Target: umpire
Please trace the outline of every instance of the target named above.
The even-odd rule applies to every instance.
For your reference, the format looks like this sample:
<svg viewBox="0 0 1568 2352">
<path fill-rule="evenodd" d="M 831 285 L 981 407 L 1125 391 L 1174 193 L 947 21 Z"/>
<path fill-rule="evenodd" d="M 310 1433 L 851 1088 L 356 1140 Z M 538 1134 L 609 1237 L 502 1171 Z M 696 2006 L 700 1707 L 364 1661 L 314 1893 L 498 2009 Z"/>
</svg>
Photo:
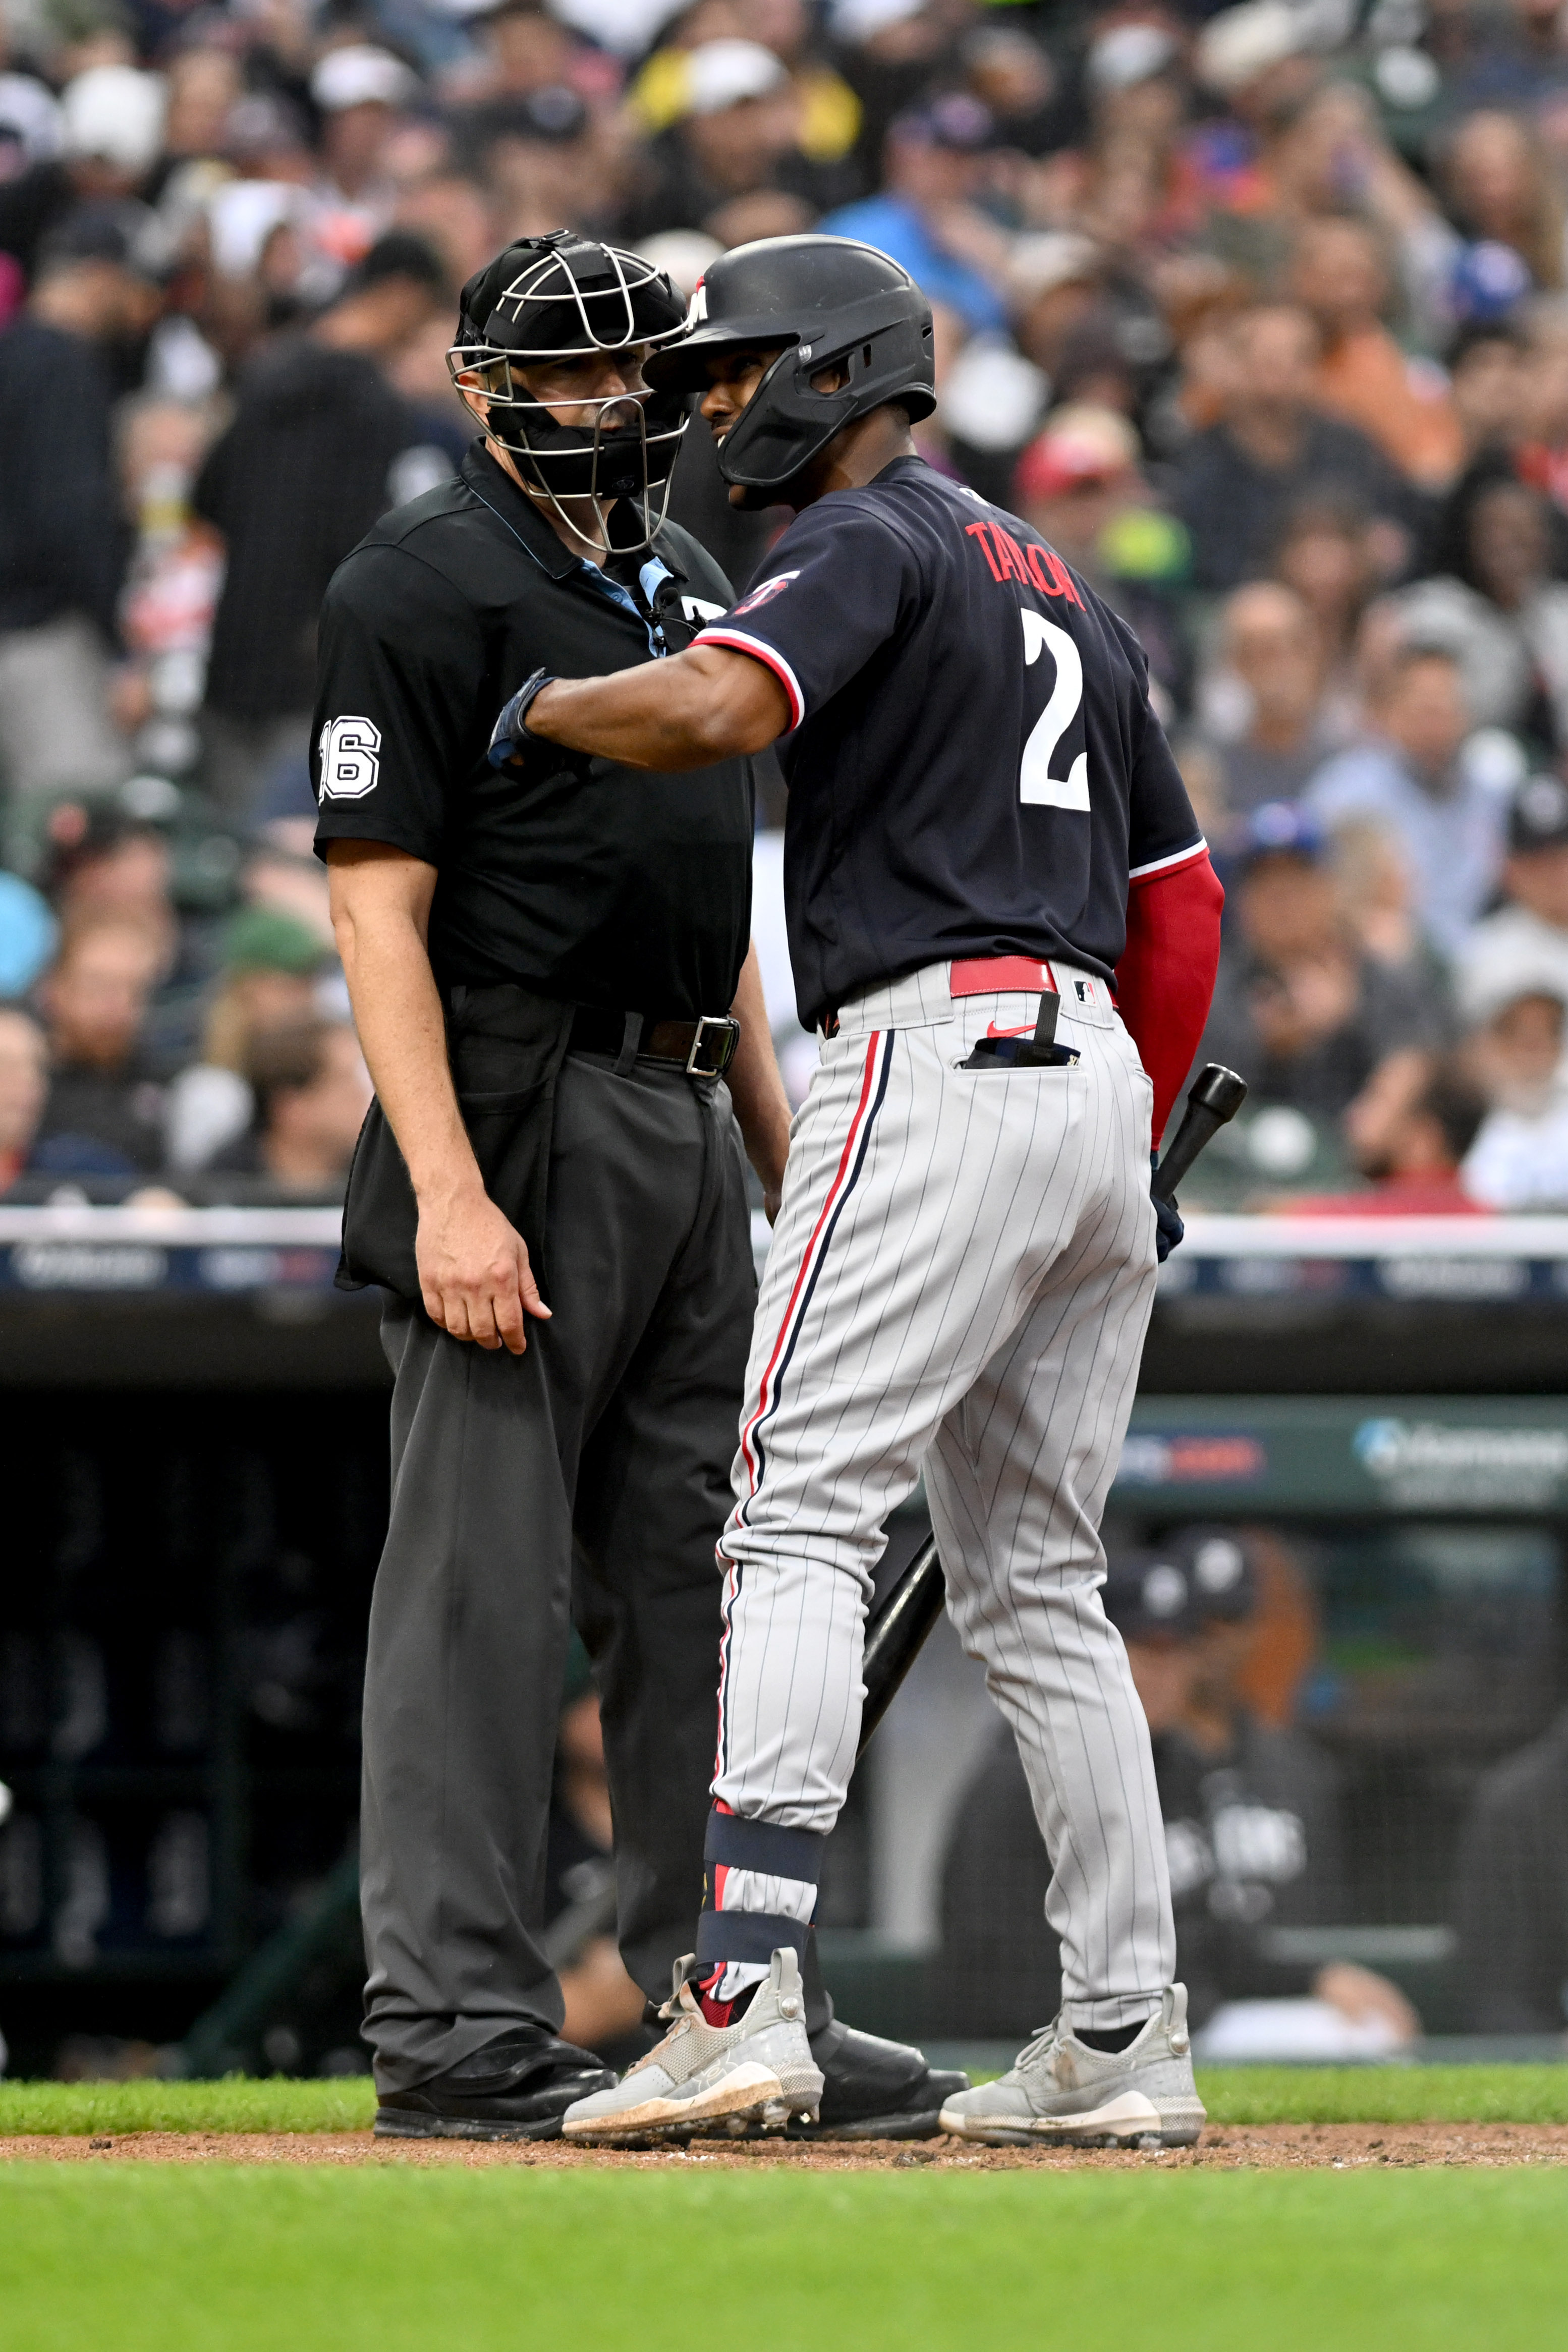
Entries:
<svg viewBox="0 0 1568 2352">
<path fill-rule="evenodd" d="M 754 1293 L 741 1141 L 774 1203 L 789 1126 L 748 940 L 753 784 L 745 751 L 653 782 L 612 761 L 541 749 L 521 773 L 487 757 L 503 700 L 533 668 L 595 676 L 682 648 L 732 593 L 695 541 L 658 517 L 685 419 L 679 400 L 647 394 L 641 361 L 683 323 L 674 289 L 639 258 L 564 233 L 514 244 L 464 289 L 453 377 L 484 430 L 454 480 L 385 518 L 338 569 L 322 608 L 314 774 L 338 939 L 376 1097 L 349 1182 L 342 1283 L 384 1285 L 384 1342 L 394 1369 L 392 1517 L 372 1605 L 364 1713 L 362 1892 L 381 2134 L 481 2137 L 552 2136 L 569 2102 L 613 2081 L 592 2055 L 560 2040 L 561 1993 L 539 1943 L 552 1758 L 571 1620 L 595 1660 L 616 1825 L 621 1951 L 645 1993 L 664 1995 L 696 1902 L 711 1759 L 720 1591 L 716 1563 Z"/>
</svg>

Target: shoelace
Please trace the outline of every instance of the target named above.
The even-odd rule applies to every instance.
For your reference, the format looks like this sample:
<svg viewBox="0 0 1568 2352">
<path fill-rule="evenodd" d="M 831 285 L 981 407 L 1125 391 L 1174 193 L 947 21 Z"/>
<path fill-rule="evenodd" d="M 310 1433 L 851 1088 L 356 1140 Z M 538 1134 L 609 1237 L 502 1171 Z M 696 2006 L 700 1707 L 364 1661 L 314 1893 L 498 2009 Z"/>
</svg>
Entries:
<svg viewBox="0 0 1568 2352">
<path fill-rule="evenodd" d="M 1053 2020 L 1048 2025 L 1034 2031 L 1034 2036 L 1022 2051 L 1015 2063 L 1016 2070 L 1020 2070 L 1032 2062 L 1045 2060 L 1059 2040 L 1059 2020 Z"/>
</svg>

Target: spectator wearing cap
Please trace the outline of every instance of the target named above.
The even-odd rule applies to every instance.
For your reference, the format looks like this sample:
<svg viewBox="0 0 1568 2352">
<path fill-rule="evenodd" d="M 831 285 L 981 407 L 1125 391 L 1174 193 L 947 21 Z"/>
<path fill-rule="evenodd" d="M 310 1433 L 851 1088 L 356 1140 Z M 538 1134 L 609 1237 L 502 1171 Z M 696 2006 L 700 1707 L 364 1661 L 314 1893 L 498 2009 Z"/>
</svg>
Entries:
<svg viewBox="0 0 1568 2352">
<path fill-rule="evenodd" d="M 1216 649 L 1217 664 L 1199 690 L 1205 731 L 1215 744 L 1222 771 L 1226 808 L 1232 816 L 1247 816 L 1267 803 L 1294 801 L 1333 749 L 1324 720 L 1325 666 L 1323 643 L 1314 616 L 1300 595 L 1278 583 L 1256 582 L 1235 591 L 1222 608 Z"/>
<path fill-rule="evenodd" d="M 11 862 L 30 863 L 47 803 L 71 789 L 101 793 L 129 773 L 129 751 L 110 718 L 109 700 L 117 598 L 127 556 L 111 447 L 112 384 L 104 347 L 146 328 L 156 308 L 156 293 L 133 265 L 121 222 L 100 209 L 81 210 L 45 251 L 26 309 L 0 335 L 0 777 L 7 794 L 5 824 Z"/>
<path fill-rule="evenodd" d="M 121 62 L 91 67 L 71 78 L 62 94 L 57 119 L 58 133 L 15 178 L 0 179 L 0 252 L 13 255 L 26 277 L 32 277 L 47 244 L 82 207 L 113 207 L 120 211 L 127 240 L 149 215 L 135 200 L 159 160 L 163 141 L 166 94 L 162 78 Z"/>
<path fill-rule="evenodd" d="M 971 332 L 1001 331 L 1007 318 L 1000 289 L 1006 279 L 1008 241 L 975 204 L 981 162 L 995 142 L 994 125 L 987 109 L 966 92 L 938 97 L 926 109 L 897 117 L 888 131 L 881 192 L 830 213 L 817 224 L 821 231 L 871 244 L 905 268 L 930 298 L 952 307 Z"/>
<path fill-rule="evenodd" d="M 44 1036 L 35 1018 L 20 1004 L 0 1003 L 0 1198 L 27 1169 L 48 1092 L 47 1057 Z"/>
<path fill-rule="evenodd" d="M 1415 877 L 1418 914 L 1429 939 L 1451 960 L 1460 955 L 1471 927 L 1490 897 L 1501 865 L 1508 789 L 1489 761 L 1466 750 L 1471 721 L 1456 656 L 1440 645 L 1398 645 L 1370 684 L 1365 740 L 1327 762 L 1310 785 L 1304 803 L 1319 823 L 1330 827 L 1346 820 L 1367 819 L 1387 825 L 1402 842 Z"/>
<path fill-rule="evenodd" d="M 216 1152 L 205 1165 L 208 1175 L 258 1177 L 289 1196 L 341 1199 L 355 1144 L 373 1095 L 370 1081 L 352 1024 L 315 1020 L 258 1031 L 249 1041 L 245 1074 L 256 1106 L 251 1129 Z"/>
<path fill-rule="evenodd" d="M 1383 321 L 1392 292 L 1390 274 L 1376 231 L 1362 219 L 1334 216 L 1308 220 L 1298 232 L 1290 271 L 1290 289 L 1316 325 L 1321 341 L 1313 397 L 1325 412 L 1363 431 L 1422 490 L 1447 490 L 1460 470 L 1463 450 L 1459 422 L 1440 370 L 1429 362 L 1413 361 L 1401 351 Z"/>
<path fill-rule="evenodd" d="M 1176 505 L 1193 537 L 1195 585 L 1211 590 L 1226 590 L 1265 570 L 1289 510 L 1307 495 L 1337 492 L 1398 524 L 1409 523 L 1411 494 L 1380 450 L 1357 428 L 1324 415 L 1314 405 L 1315 375 L 1321 355 L 1317 331 L 1306 312 L 1296 305 L 1270 304 L 1242 312 L 1226 332 L 1220 420 L 1193 439 L 1176 462 Z"/>
<path fill-rule="evenodd" d="M 809 163 L 799 147 L 800 109 L 788 72 L 776 55 L 758 41 L 728 37 L 700 42 L 685 52 L 679 116 L 647 144 L 641 186 L 636 187 L 622 217 L 622 233 L 634 241 L 678 228 L 704 227 L 726 246 L 772 234 L 795 232 L 808 226 L 827 189 L 819 167 Z"/>
<path fill-rule="evenodd" d="M 751 0 L 731 16 L 726 6 L 719 11 L 724 24 L 770 50 L 789 74 L 796 111 L 796 145 L 810 163 L 837 166 L 850 158 L 860 133 L 863 114 L 858 99 L 828 58 L 814 13 L 803 0 Z M 636 75 L 626 96 L 630 118 L 647 137 L 666 131 L 689 110 L 690 55 L 714 26 L 714 14 L 699 4 L 676 16 L 663 42 Z M 1037 58 L 1042 55 L 1031 41 L 1024 45 Z"/>
<path fill-rule="evenodd" d="M 1488 1208 L 1511 1213 L 1568 1208 L 1568 1072 L 1564 1066 L 1565 1019 L 1568 1015 L 1568 988 L 1559 969 L 1551 974 L 1519 969 L 1490 990 L 1471 988 L 1469 994 L 1476 1024 L 1464 1047 L 1467 1067 L 1489 1107 L 1463 1163 L 1462 1177 L 1466 1193 Z"/>
<path fill-rule="evenodd" d="M 1240 1699 L 1237 1680 L 1252 1647 L 1257 1584 L 1246 1545 L 1225 1528 L 1181 1529 L 1153 1549 L 1111 1549 L 1102 1592 L 1106 1612 L 1121 1634 L 1151 1732 L 1172 1885 L 1179 1974 L 1187 1986 L 1193 2021 L 1201 2027 L 1227 2001 L 1316 1997 L 1345 2021 L 1381 2017 L 1390 2046 L 1412 2039 L 1419 2024 L 1396 1988 L 1368 1971 L 1335 1964 L 1322 1969 L 1276 1958 L 1267 1941 L 1269 1929 L 1337 1921 L 1344 1911 L 1338 1783 L 1331 1762 L 1302 1732 L 1263 1725 Z M 1002 2032 L 1049 2010 L 1058 1963 L 1049 1926 L 1049 1874 L 1012 1743 L 994 1742 L 961 1801 L 942 1873 L 941 1969 L 956 2023 L 973 2033 Z"/>
<path fill-rule="evenodd" d="M 1154 509 L 1142 477 L 1138 435 L 1124 415 L 1089 404 L 1068 404 L 1056 409 L 1018 461 L 1012 490 L 1017 509 L 1136 632 L 1169 712 L 1187 701 L 1192 660 L 1171 592 L 1184 575 L 1188 549 L 1181 525 Z"/>
<path fill-rule="evenodd" d="M 1568 1000 L 1568 786 L 1554 772 L 1530 776 L 1517 788 L 1508 813 L 1505 855 L 1500 878 L 1505 904 L 1481 919 L 1468 934 L 1457 976 L 1458 1001 L 1467 1019 L 1480 1020 L 1512 995 L 1539 985 Z"/>
<path fill-rule="evenodd" d="M 418 94 L 418 79 L 402 60 L 385 49 L 363 43 L 353 43 L 328 50 L 312 71 L 310 95 L 322 120 L 321 175 L 313 191 L 312 236 L 342 273 L 360 264 L 391 223 L 396 197 L 385 170 L 385 152 L 399 114 Z"/>
<path fill-rule="evenodd" d="M 1415 982 L 1370 958 L 1344 918 L 1324 839 L 1311 821 L 1289 805 L 1270 804 L 1254 813 L 1238 841 L 1229 888 L 1228 920 L 1214 1003 L 1198 1059 L 1220 1061 L 1247 1077 L 1257 1109 L 1273 1104 L 1296 1109 L 1329 1134 L 1342 1125 L 1347 1141 L 1380 1127 L 1419 1091 L 1429 1071 L 1429 1050 L 1440 1040 L 1442 1014 Z"/>
<path fill-rule="evenodd" d="M 268 906 L 250 906 L 231 919 L 222 942 L 222 976 L 206 1011 L 199 1057 L 176 1074 L 168 1088 L 164 1113 L 167 1161 L 173 1170 L 187 1172 L 205 1169 L 216 1154 L 243 1136 L 251 1125 L 254 1105 L 247 1076 L 252 1044 L 257 1035 L 308 1025 L 319 1017 L 318 983 L 328 966 L 329 950 L 318 933 L 286 911 Z"/>
<path fill-rule="evenodd" d="M 304 749 L 314 690 L 315 628 L 322 593 L 337 564 L 380 514 L 447 477 L 447 458 L 421 442 L 416 416 L 387 380 L 386 368 L 447 299 L 442 266 L 429 246 L 405 232 L 392 232 L 371 249 L 331 307 L 306 331 L 268 349 L 242 381 L 235 420 L 210 451 L 196 484 L 193 508 L 221 535 L 227 551 L 226 572 L 215 622 L 203 720 L 205 782 L 218 807 L 234 818 L 246 815 L 268 770 Z"/>
</svg>

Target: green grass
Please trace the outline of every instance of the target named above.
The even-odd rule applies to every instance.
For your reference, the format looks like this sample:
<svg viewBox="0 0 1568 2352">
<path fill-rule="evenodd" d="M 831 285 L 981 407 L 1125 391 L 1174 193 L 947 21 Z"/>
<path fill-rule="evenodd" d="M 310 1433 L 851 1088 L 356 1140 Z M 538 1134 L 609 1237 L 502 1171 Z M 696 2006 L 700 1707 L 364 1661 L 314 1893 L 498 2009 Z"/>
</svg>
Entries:
<svg viewBox="0 0 1568 2352">
<path fill-rule="evenodd" d="M 145 2132 L 342 2132 L 369 2128 L 376 2102 L 369 2078 L 304 2081 L 279 2077 L 266 2080 L 231 2078 L 216 2082 L 136 2081 L 121 2083 L 0 2082 L 0 2135 L 60 2135 Z"/>
<path fill-rule="evenodd" d="M 1568 2064 L 1299 2067 L 1247 2066 L 1198 2069 L 1198 2084 L 1212 2123 L 1234 2125 L 1302 2122 L 1468 2122 L 1568 2123 Z"/>
<path fill-rule="evenodd" d="M 1131 2352 L 1533 2352 L 1563 2343 L 1568 2271 L 1568 2179 L 1559 2170 L 1317 2173 L 743 2173 L 687 2168 L 619 2173 L 21 2164 L 0 2168 L 0 2331 L 9 2352 L 445 2352 L 689 2351 L 710 2339 L 778 2352 L 971 2352 L 975 2345 L 1104 2344 Z"/>
<path fill-rule="evenodd" d="M 1568 2123 L 1568 2064 L 1491 2066 L 1300 2068 L 1244 2067 L 1199 2070 L 1200 2087 L 1214 2124 L 1337 2121 L 1411 2121 Z M 0 2136 L 165 2132 L 340 2132 L 367 2128 L 374 2112 L 374 2094 L 367 2079 L 305 2082 L 278 2079 L 68 2084 L 47 2082 L 0 2082 Z"/>
</svg>

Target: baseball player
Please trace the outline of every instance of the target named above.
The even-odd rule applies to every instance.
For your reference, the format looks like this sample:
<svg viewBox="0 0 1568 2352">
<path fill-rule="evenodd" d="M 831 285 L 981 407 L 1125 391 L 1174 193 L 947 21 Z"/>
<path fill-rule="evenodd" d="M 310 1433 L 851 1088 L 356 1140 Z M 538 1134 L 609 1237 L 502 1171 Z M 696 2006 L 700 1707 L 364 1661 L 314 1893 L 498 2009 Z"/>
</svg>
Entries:
<svg viewBox="0 0 1568 2352">
<path fill-rule="evenodd" d="M 726 1562 L 718 1754 L 696 1960 L 668 2006 L 670 2033 L 622 2083 L 568 2109 L 567 2136 L 604 2139 L 809 2114 L 818 2085 L 801 2025 L 800 1969 L 823 1845 L 843 1803 L 860 1721 L 862 1627 L 887 1517 L 923 1473 L 955 1625 L 1016 1734 L 1053 1868 L 1049 1914 L 1063 1948 L 1063 2008 L 1001 2082 L 948 2099 L 942 2126 L 975 2138 L 1192 2141 L 1199 2129 L 1149 1737 L 1120 1640 L 1102 1611 L 1100 1519 L 1129 1413 L 1157 1263 L 1149 1159 L 1200 1038 L 1217 959 L 1220 892 L 1180 777 L 1148 702 L 1145 666 L 1132 635 L 1034 531 L 923 464 L 908 428 L 934 406 L 930 309 L 905 272 L 868 247 L 811 236 L 763 241 L 726 255 L 697 291 L 685 335 L 648 362 L 659 383 L 699 390 L 733 496 L 796 509 L 763 581 L 677 657 L 596 680 L 528 679 L 507 716 L 510 730 L 634 764 L 679 769 L 786 738 L 786 900 L 801 1017 L 823 1034 L 820 1068 L 795 1127 L 750 1359 Z"/>
</svg>

